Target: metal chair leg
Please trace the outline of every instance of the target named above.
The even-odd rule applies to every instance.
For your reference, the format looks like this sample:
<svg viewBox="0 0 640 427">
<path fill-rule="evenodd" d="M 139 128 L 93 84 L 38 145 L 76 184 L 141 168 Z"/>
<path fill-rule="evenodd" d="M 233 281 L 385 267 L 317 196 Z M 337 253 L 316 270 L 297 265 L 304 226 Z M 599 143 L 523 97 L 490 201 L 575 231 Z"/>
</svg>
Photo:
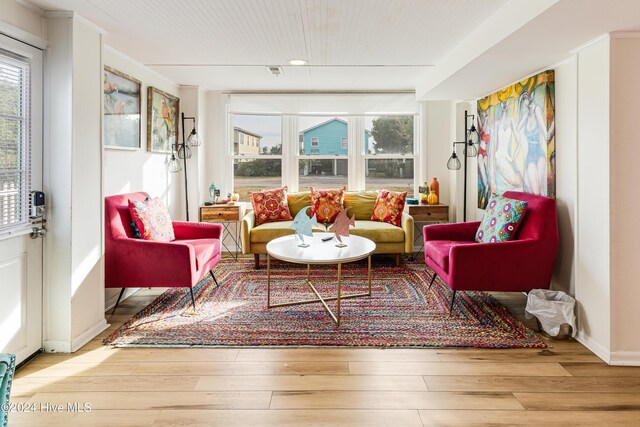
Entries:
<svg viewBox="0 0 640 427">
<path fill-rule="evenodd" d="M 120 292 L 115 305 L 111 313 L 112 315 L 114 314 L 116 309 L 120 302 L 125 290 L 125 288 L 122 288 Z"/>
<path fill-rule="evenodd" d="M 456 294 L 456 290 L 453 290 L 453 292 L 450 305 L 450 316 L 452 313 L 452 311 Z"/>
<path fill-rule="evenodd" d="M 433 276 L 430 282 L 430 284 L 428 288 L 428 290 L 430 290 L 437 276 L 438 275 L 434 272 Z"/>
<path fill-rule="evenodd" d="M 190 291 L 192 303 L 194 311 L 196 310 L 195 301 L 193 290 L 193 288 L 190 288 Z"/>
<path fill-rule="evenodd" d="M 213 270 L 209 270 L 211 271 L 209 272 L 214 281 L 216 285 L 216 286 L 220 286 L 219 285 L 217 281 L 213 272 Z"/>
</svg>

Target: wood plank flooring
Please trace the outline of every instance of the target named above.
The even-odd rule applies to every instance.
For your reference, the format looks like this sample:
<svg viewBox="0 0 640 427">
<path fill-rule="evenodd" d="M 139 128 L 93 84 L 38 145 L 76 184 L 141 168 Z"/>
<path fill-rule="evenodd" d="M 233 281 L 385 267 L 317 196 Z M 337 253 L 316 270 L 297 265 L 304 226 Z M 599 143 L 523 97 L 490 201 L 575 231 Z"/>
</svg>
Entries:
<svg viewBox="0 0 640 427">
<path fill-rule="evenodd" d="M 640 368 L 608 366 L 577 342 L 548 340 L 548 349 L 481 350 L 475 349 L 338 349 L 334 348 L 254 349 L 120 349 L 103 346 L 100 340 L 149 303 L 162 290 L 143 290 L 122 303 L 116 316 L 106 316 L 112 327 L 74 354 L 48 354 L 39 356 L 19 371 L 12 390 L 12 401 L 35 405 L 37 412 L 10 413 L 10 426 L 103 426 L 107 427 L 198 426 L 252 427 L 257 426 L 365 426 L 572 425 L 598 426 L 615 425 L 640 426 Z M 44 412 L 39 405 L 74 403 L 91 403 L 91 412 Z M 521 294 L 496 294 L 498 298 L 518 317 L 522 317 L 525 301 Z"/>
</svg>

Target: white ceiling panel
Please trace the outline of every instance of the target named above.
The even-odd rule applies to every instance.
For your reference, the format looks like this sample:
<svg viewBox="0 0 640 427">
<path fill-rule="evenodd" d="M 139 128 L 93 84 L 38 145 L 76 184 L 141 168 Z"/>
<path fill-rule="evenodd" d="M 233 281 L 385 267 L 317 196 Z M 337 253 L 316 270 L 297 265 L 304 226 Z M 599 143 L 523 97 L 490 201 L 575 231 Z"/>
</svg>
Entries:
<svg viewBox="0 0 640 427">
<path fill-rule="evenodd" d="M 183 84 L 197 84 L 209 89 L 241 90 L 264 89 L 274 90 L 323 89 L 405 89 L 411 87 L 417 74 L 435 64 L 500 7 L 505 4 L 505 0 L 204 0 L 29 0 L 45 10 L 73 10 L 106 30 L 105 43 Z M 302 67 L 301 71 L 286 70 L 284 78 L 274 79 L 253 66 L 284 65 L 294 58 L 305 58 L 312 67 Z M 376 67 L 362 69 L 363 64 Z"/>
</svg>

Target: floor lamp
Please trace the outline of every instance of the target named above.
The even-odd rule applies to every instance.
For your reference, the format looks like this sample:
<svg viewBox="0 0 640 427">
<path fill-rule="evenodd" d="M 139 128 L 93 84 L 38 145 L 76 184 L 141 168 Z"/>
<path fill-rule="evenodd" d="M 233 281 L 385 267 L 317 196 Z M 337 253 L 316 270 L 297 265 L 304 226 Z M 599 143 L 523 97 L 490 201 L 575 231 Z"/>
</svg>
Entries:
<svg viewBox="0 0 640 427">
<path fill-rule="evenodd" d="M 182 131 L 182 143 L 176 145 L 177 154 L 178 158 L 183 160 L 184 167 L 182 168 L 175 156 L 174 151 L 174 147 L 172 147 L 172 153 L 169 165 L 169 172 L 176 173 L 184 169 L 185 196 L 186 220 L 189 221 L 188 189 L 187 159 L 191 158 L 192 154 L 189 146 L 197 147 L 197 146 L 201 145 L 201 141 L 196 132 L 196 121 L 195 117 L 186 117 L 183 112 L 181 115 Z M 188 137 L 185 136 L 185 120 L 189 120 L 193 121 L 193 127 Z"/>
<path fill-rule="evenodd" d="M 461 163 L 456 153 L 456 144 L 463 144 L 464 146 L 463 154 L 464 158 L 464 180 L 463 215 L 463 221 L 466 222 L 467 206 L 467 157 L 476 157 L 478 152 L 477 147 L 479 136 L 474 123 L 475 119 L 475 115 L 470 114 L 465 110 L 464 122 L 465 136 L 465 141 L 455 141 L 452 145 L 452 153 L 447 163 L 447 168 L 450 170 L 459 170 L 461 167 Z M 469 119 L 472 119 L 470 128 L 469 125 Z"/>
</svg>

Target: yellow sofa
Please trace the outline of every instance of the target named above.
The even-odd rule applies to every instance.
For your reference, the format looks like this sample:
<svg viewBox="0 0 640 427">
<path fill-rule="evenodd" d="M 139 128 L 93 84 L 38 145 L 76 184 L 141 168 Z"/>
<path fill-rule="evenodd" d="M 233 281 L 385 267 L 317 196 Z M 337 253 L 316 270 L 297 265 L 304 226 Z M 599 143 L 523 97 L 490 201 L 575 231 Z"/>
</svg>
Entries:
<svg viewBox="0 0 640 427">
<path fill-rule="evenodd" d="M 412 253 L 414 237 L 414 222 L 412 217 L 405 213 L 402 214 L 401 227 L 397 227 L 391 224 L 370 220 L 374 208 L 377 195 L 376 191 L 362 191 L 358 192 L 345 192 L 344 201 L 344 208 L 350 207 L 349 215 L 356 215 L 356 226 L 350 230 L 351 234 L 369 238 L 377 244 L 375 253 L 386 254 L 395 254 L 396 260 L 396 265 L 400 265 L 400 254 L 405 253 Z M 242 254 L 254 254 L 256 268 L 259 268 L 259 254 L 266 254 L 266 246 L 268 242 L 276 238 L 295 233 L 290 227 L 293 221 L 283 221 L 267 223 L 255 227 L 255 217 L 254 212 L 250 211 L 243 217 L 241 225 Z M 294 218 L 300 210 L 311 205 L 310 192 L 301 192 L 287 194 L 289 209 Z M 331 224 L 320 224 L 313 231 L 322 232 L 327 231 Z"/>
</svg>

